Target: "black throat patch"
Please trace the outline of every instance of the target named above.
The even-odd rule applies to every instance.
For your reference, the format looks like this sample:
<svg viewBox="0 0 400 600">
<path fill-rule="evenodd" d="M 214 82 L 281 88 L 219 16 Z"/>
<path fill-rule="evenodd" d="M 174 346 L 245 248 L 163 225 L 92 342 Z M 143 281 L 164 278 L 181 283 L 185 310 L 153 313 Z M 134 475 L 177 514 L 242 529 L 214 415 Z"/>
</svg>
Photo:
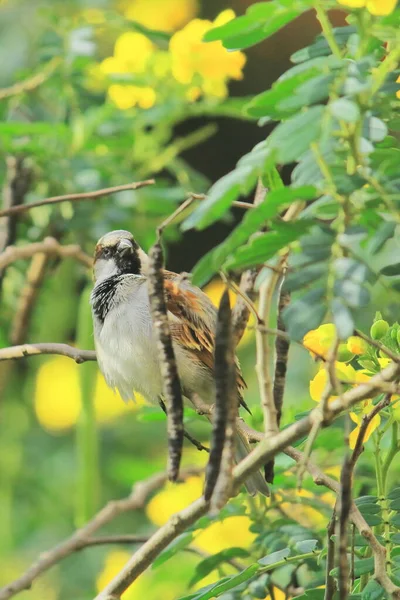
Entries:
<svg viewBox="0 0 400 600">
<path fill-rule="evenodd" d="M 93 312 L 102 324 L 103 323 L 108 313 L 115 303 L 115 297 L 119 283 L 124 279 L 124 275 L 114 275 L 102 281 L 97 285 L 94 288 L 91 295 L 91 301 Z"/>
</svg>

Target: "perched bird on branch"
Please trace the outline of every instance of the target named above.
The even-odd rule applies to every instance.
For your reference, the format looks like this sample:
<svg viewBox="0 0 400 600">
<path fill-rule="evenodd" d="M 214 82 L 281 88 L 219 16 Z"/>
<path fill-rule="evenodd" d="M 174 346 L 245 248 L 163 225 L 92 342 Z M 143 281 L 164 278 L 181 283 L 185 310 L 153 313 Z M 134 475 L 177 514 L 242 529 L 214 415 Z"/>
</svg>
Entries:
<svg viewBox="0 0 400 600">
<path fill-rule="evenodd" d="M 153 403 L 162 401 L 163 388 L 159 357 L 150 309 L 147 274 L 149 265 L 149 258 L 136 242 L 130 232 L 118 230 L 106 234 L 97 242 L 94 260 L 94 275 L 95 283 L 91 298 L 95 343 L 99 366 L 109 387 L 117 389 L 125 401 L 133 399 L 136 391 Z M 183 396 L 188 398 L 197 393 L 209 405 L 214 404 L 215 390 L 213 373 L 214 359 L 214 341 L 217 311 L 205 293 L 174 272 L 164 270 L 164 285 L 169 323 Z M 250 493 L 260 492 L 269 496 L 268 486 L 260 472 L 255 472 L 246 484 Z M 237 448 L 238 458 L 242 458 L 251 450 L 247 440 L 238 433 Z M 247 408 L 242 397 L 242 391 L 245 385 L 238 362 L 237 375 L 238 403 Z"/>
</svg>

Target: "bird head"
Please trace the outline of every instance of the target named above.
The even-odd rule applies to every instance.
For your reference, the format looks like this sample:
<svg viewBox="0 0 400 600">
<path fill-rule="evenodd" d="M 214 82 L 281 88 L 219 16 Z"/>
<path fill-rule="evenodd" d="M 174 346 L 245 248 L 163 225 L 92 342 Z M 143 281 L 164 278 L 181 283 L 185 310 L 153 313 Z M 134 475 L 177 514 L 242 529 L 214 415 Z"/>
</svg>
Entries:
<svg viewBox="0 0 400 600">
<path fill-rule="evenodd" d="M 96 246 L 94 260 L 94 275 L 95 281 L 117 275 L 128 273 L 138 275 L 142 274 L 144 265 L 147 261 L 147 256 L 137 243 L 130 232 L 123 230 L 116 230 L 108 233 L 101 237 Z"/>
</svg>

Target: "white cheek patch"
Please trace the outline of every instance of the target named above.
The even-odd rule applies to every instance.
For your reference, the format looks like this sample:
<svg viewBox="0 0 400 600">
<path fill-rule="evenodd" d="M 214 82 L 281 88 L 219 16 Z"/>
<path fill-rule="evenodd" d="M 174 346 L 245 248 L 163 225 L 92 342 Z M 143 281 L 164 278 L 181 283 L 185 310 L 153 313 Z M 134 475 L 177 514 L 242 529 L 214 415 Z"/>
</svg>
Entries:
<svg viewBox="0 0 400 600">
<path fill-rule="evenodd" d="M 118 269 L 114 259 L 111 258 L 106 260 L 102 258 L 96 260 L 94 267 L 94 276 L 96 282 L 106 279 L 114 275 L 118 274 Z"/>
</svg>

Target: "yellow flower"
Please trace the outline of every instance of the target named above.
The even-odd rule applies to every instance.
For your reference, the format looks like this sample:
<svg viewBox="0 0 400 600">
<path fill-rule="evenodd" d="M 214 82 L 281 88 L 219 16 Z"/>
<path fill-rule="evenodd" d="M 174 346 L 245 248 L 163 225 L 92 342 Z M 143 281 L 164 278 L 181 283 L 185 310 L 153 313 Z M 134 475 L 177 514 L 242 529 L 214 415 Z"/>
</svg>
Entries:
<svg viewBox="0 0 400 600">
<path fill-rule="evenodd" d="M 246 61 L 245 55 L 241 51 L 228 52 L 219 41 L 208 43 L 202 41 L 205 33 L 215 26 L 221 25 L 235 17 L 235 13 L 229 9 L 222 12 L 213 23 L 207 20 L 197 19 L 192 20 L 188 25 L 173 35 L 170 41 L 170 50 L 172 58 L 172 74 L 179 83 L 188 85 L 200 77 L 203 81 L 199 84 L 206 95 L 224 98 L 227 94 L 226 82 L 229 79 L 242 79 L 242 71 Z"/>
<path fill-rule="evenodd" d="M 349 351 L 353 354 L 358 355 L 364 354 L 367 352 L 368 348 L 368 344 L 361 338 L 357 336 L 352 336 L 348 338 L 347 343 L 347 347 Z"/>
<path fill-rule="evenodd" d="M 363 403 L 363 407 L 361 413 L 350 412 L 350 417 L 357 425 L 355 429 L 350 433 L 349 440 L 350 449 L 354 449 L 360 430 L 360 426 L 362 422 L 363 416 L 369 414 L 373 407 L 371 400 L 367 400 Z M 364 442 L 367 442 L 373 432 L 379 427 L 381 420 L 380 415 L 378 414 L 373 417 L 373 418 L 367 427 L 366 431 L 364 435 Z"/>
<path fill-rule="evenodd" d="M 335 369 L 338 380 L 345 383 L 353 384 L 357 384 L 365 382 L 369 380 L 369 376 L 361 371 L 356 371 L 351 365 L 347 365 L 336 361 Z M 311 398 L 316 402 L 320 402 L 324 390 L 328 381 L 328 375 L 325 366 L 322 366 L 310 383 L 309 389 Z M 338 396 L 330 396 L 329 401 L 333 400 Z"/>
<path fill-rule="evenodd" d="M 154 45 L 147 37 L 139 33 L 131 32 L 125 32 L 116 40 L 114 51 L 114 56 L 105 59 L 101 64 L 102 71 L 107 75 L 114 74 L 121 74 L 132 73 L 136 74 L 145 72 L 147 66 L 150 58 L 154 51 Z"/>
<path fill-rule="evenodd" d="M 152 87 L 146 86 L 143 87 L 131 85 L 112 84 L 109 88 L 108 92 L 111 99 L 119 109 L 124 110 L 137 106 L 144 109 L 152 108 L 156 101 L 156 94 Z"/>
<path fill-rule="evenodd" d="M 398 90 L 396 94 L 397 98 L 399 98 L 400 100 L 400 90 L 399 91 Z M 400 76 L 397 80 L 397 84 L 398 82 L 400 85 Z"/>
<path fill-rule="evenodd" d="M 335 324 L 329 323 L 321 326 L 314 330 L 309 331 L 303 338 L 303 344 L 310 352 L 313 357 L 318 356 L 326 357 L 334 341 L 336 333 Z"/>
<path fill-rule="evenodd" d="M 66 357 L 56 357 L 48 360 L 40 367 L 37 374 L 34 401 L 36 415 L 39 422 L 45 429 L 54 433 L 62 433 L 75 425 L 79 417 L 81 409 L 81 393 L 79 371 L 81 367 Z M 136 395 L 137 402 L 124 403 L 118 393 L 114 393 L 106 384 L 102 375 L 98 373 L 96 379 L 96 385 L 94 397 L 94 402 L 96 413 L 96 418 L 99 423 L 107 423 L 122 415 L 126 415 L 128 411 L 137 411 L 145 402 L 141 396 Z"/>
<path fill-rule="evenodd" d="M 80 413 L 81 407 L 81 400 L 78 367 L 74 362 L 65 357 L 58 357 L 47 361 L 39 368 L 36 380 L 35 399 L 35 410 L 38 421 L 44 428 L 53 432 L 61 432 L 70 428 L 76 423 Z"/>
<path fill-rule="evenodd" d="M 204 291 L 216 307 L 218 307 L 223 293 L 225 289 L 225 285 L 223 281 L 218 278 L 214 278 L 204 289 Z M 255 318 L 251 313 L 249 319 L 244 335 L 240 341 L 239 346 L 247 344 L 254 336 Z M 230 289 L 229 292 L 231 307 L 233 307 L 236 301 L 236 295 L 234 291 Z"/>
<path fill-rule="evenodd" d="M 198 0 L 127 0 L 123 3 L 124 13 L 127 18 L 135 21 L 150 29 L 154 29 L 160 31 L 171 32 L 183 26 L 192 18 L 196 15 L 198 8 Z"/>
<path fill-rule="evenodd" d="M 397 4 L 397 0 L 336 0 L 340 5 L 345 6 L 349 8 L 361 8 L 366 7 L 369 12 L 373 15 L 378 16 L 383 16 L 391 14 L 394 10 Z"/>
<path fill-rule="evenodd" d="M 200 549 L 211 553 L 215 553 L 233 546 L 248 547 L 253 542 L 255 535 L 249 531 L 251 520 L 246 515 L 229 517 L 222 521 L 213 522 L 206 530 L 200 530 L 195 539 L 195 545 Z M 203 480 L 199 477 L 191 477 L 181 484 L 167 484 L 165 488 L 153 497 L 147 506 L 146 511 L 148 518 L 158 526 L 162 525 L 174 514 L 187 506 L 202 495 L 203 487 Z"/>
</svg>

